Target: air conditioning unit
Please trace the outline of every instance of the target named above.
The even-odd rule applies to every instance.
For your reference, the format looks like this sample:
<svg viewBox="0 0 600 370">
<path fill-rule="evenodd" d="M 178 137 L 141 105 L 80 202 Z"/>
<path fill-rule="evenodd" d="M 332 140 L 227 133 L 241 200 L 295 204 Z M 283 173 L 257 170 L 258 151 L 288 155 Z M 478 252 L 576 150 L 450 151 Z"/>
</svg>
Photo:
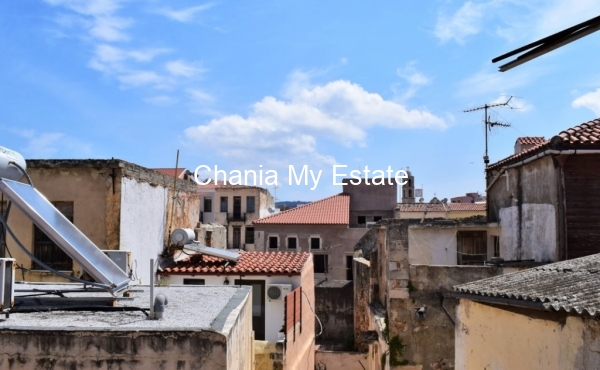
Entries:
<svg viewBox="0 0 600 370">
<path fill-rule="evenodd" d="M 14 286 L 15 264 L 15 259 L 11 258 L 0 258 L 0 313 L 7 313 L 11 309 L 14 303 Z"/>
<path fill-rule="evenodd" d="M 128 275 L 131 273 L 132 266 L 131 255 L 131 251 L 119 250 L 102 250 L 118 267 Z"/>
<path fill-rule="evenodd" d="M 291 288 L 292 288 L 291 284 L 267 284 L 266 287 L 267 292 L 267 296 L 269 300 L 284 300 L 284 297 L 291 292 Z"/>
</svg>

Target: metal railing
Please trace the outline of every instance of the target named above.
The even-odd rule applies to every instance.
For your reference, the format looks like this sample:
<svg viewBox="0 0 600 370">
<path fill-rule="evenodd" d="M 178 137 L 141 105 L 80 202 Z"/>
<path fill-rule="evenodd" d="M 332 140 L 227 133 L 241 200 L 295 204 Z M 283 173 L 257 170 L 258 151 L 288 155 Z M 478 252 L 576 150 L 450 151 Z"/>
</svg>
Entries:
<svg viewBox="0 0 600 370">
<path fill-rule="evenodd" d="M 245 222 L 246 220 L 246 213 L 239 213 L 236 212 L 232 213 L 227 213 L 227 220 L 228 222 L 233 221 L 241 221 Z"/>
</svg>

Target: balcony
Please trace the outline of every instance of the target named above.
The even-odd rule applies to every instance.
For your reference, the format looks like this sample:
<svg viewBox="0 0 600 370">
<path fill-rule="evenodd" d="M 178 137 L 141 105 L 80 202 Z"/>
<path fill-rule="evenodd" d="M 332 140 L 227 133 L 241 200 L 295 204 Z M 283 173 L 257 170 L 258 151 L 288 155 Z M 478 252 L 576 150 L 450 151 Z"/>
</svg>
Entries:
<svg viewBox="0 0 600 370">
<path fill-rule="evenodd" d="M 228 222 L 237 221 L 245 222 L 246 220 L 246 213 L 239 213 L 235 212 L 233 213 L 227 213 L 227 220 Z"/>
</svg>

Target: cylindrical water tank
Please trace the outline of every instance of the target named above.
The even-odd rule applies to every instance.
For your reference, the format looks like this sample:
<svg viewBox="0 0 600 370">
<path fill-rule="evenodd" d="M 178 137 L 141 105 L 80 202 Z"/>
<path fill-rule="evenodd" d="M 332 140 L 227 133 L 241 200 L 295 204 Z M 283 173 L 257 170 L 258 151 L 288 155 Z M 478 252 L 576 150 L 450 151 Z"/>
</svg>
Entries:
<svg viewBox="0 0 600 370">
<path fill-rule="evenodd" d="M 23 177 L 23 173 L 14 165 L 8 163 L 14 162 L 21 166 L 26 171 L 26 164 L 25 160 L 22 155 L 10 149 L 0 146 L 0 178 L 4 178 L 13 180 L 18 181 Z"/>
<path fill-rule="evenodd" d="M 172 232 L 170 238 L 172 243 L 178 246 L 182 246 L 187 244 L 191 244 L 195 238 L 195 234 L 193 230 L 191 229 L 182 228 L 178 228 Z"/>
</svg>

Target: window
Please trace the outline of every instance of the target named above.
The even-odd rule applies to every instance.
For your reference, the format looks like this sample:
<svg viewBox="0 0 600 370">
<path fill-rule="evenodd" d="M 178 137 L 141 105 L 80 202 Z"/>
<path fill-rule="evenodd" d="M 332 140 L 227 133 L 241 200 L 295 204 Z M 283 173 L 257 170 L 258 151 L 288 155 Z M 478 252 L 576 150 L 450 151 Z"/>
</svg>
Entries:
<svg viewBox="0 0 600 370">
<path fill-rule="evenodd" d="M 328 255 L 322 254 L 314 254 L 313 257 L 314 269 L 314 273 L 327 273 L 328 271 Z"/>
<path fill-rule="evenodd" d="M 248 244 L 254 244 L 254 227 L 246 227 L 245 238 L 245 243 Z"/>
<path fill-rule="evenodd" d="M 278 237 L 276 236 L 269 236 L 268 243 L 269 245 L 269 249 L 277 249 L 278 247 Z"/>
<path fill-rule="evenodd" d="M 486 231 L 458 231 L 457 238 L 457 253 L 458 251 L 457 260 L 459 265 L 483 265 L 487 258 L 487 247 L 486 243 L 487 239 L 487 235 Z"/>
<path fill-rule="evenodd" d="M 59 247 L 40 229 L 34 224 L 34 236 L 33 253 L 40 261 L 52 268 L 59 270 L 68 271 L 72 270 L 73 263 L 71 258 Z M 74 218 L 73 216 L 74 202 L 52 202 L 53 204 L 69 221 L 73 222 Z M 32 261 L 32 270 L 39 270 L 44 269 L 39 265 Z"/>
<path fill-rule="evenodd" d="M 221 197 L 220 200 L 220 212 L 228 212 L 228 198 L 226 197 Z"/>
<path fill-rule="evenodd" d="M 212 213 L 212 198 L 210 197 L 204 197 L 204 212 L 210 213 L 211 211 Z"/>
<path fill-rule="evenodd" d="M 291 237 L 288 237 L 287 240 L 287 248 L 290 249 L 296 249 L 297 247 L 297 237 L 295 236 Z"/>
<path fill-rule="evenodd" d="M 373 220 L 374 222 L 378 222 L 382 220 L 382 216 L 373 216 Z"/>
<path fill-rule="evenodd" d="M 311 237 L 310 240 L 310 248 L 313 249 L 320 249 L 321 247 L 321 239 L 318 237 Z"/>
<path fill-rule="evenodd" d="M 249 196 L 245 199 L 247 200 L 246 211 L 248 213 L 254 213 L 255 211 L 255 197 L 253 196 Z"/>
<path fill-rule="evenodd" d="M 183 279 L 183 284 L 186 285 L 205 285 L 205 279 Z"/>
<path fill-rule="evenodd" d="M 366 216 L 358 216 L 358 224 L 361 225 L 366 224 Z"/>
<path fill-rule="evenodd" d="M 493 257 L 500 257 L 500 249 L 499 236 L 493 236 Z"/>
</svg>

